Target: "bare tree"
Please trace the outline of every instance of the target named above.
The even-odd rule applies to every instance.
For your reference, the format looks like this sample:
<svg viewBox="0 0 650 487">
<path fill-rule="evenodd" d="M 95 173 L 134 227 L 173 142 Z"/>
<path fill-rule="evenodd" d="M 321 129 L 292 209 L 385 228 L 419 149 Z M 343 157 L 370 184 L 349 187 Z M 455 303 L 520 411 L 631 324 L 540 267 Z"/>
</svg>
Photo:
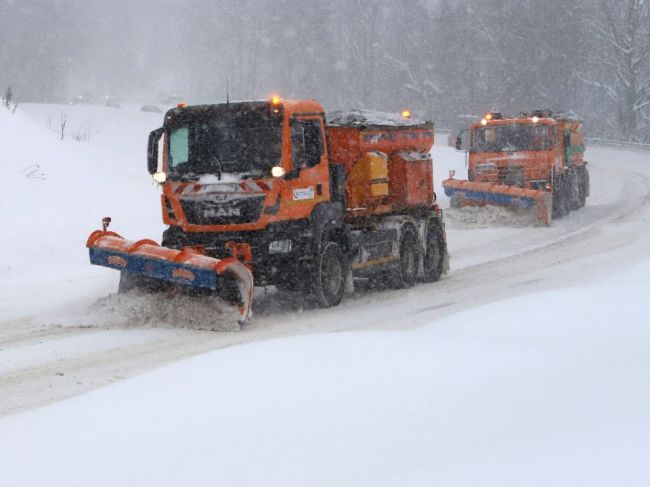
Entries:
<svg viewBox="0 0 650 487">
<path fill-rule="evenodd" d="M 65 130 L 67 122 L 67 114 L 63 111 L 60 115 L 60 132 L 61 140 L 63 140 L 65 136 Z"/>
</svg>

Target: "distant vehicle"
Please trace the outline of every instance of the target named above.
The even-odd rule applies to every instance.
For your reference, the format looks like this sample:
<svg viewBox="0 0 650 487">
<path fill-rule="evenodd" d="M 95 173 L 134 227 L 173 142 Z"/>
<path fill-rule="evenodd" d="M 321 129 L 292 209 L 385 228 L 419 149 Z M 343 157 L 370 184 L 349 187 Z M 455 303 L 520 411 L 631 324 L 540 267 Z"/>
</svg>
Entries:
<svg viewBox="0 0 650 487">
<path fill-rule="evenodd" d="M 468 150 L 469 146 L 469 135 L 470 133 L 469 129 L 472 123 L 478 120 L 480 117 L 472 115 L 458 115 L 456 127 L 448 136 L 448 145 L 451 147 L 456 147 L 457 150 Z"/>
<path fill-rule="evenodd" d="M 121 108 L 121 107 L 120 103 L 114 100 L 108 100 L 105 102 L 105 106 L 113 108 Z"/>
<path fill-rule="evenodd" d="M 583 122 L 576 116 L 543 110 L 536 110 L 529 114 L 524 113 L 514 117 L 506 117 L 497 112 L 489 113 L 482 120 L 471 124 L 467 181 L 453 179 L 453 171 L 450 177 L 442 182 L 446 195 L 450 197 L 452 207 L 493 205 L 532 210 L 542 224 L 549 225 L 552 218 L 560 218 L 585 205 L 586 198 L 589 194 L 589 175 L 584 158 L 585 146 L 582 132 Z"/>
<path fill-rule="evenodd" d="M 140 110 L 140 111 L 145 112 L 158 113 L 162 113 L 162 109 L 159 106 L 155 105 L 143 105 Z"/>
</svg>

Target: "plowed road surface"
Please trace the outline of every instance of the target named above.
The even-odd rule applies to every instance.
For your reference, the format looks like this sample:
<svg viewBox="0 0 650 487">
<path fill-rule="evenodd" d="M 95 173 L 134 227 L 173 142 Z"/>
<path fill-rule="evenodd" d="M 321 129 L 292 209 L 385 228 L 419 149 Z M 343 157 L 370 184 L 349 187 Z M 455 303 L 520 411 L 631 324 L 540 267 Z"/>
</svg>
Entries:
<svg viewBox="0 0 650 487">
<path fill-rule="evenodd" d="M 448 240 L 452 270 L 438 283 L 420 284 L 410 290 L 396 291 L 376 290 L 349 295 L 340 306 L 332 309 L 303 309 L 302 304 L 283 294 L 258 292 L 254 321 L 241 332 L 215 332 L 188 327 L 180 328 L 168 323 L 157 326 L 140 326 L 133 323 L 95 319 L 92 314 L 70 323 L 50 323 L 41 319 L 23 319 L 0 324 L 0 414 L 8 414 L 58 401 L 165 364 L 207 351 L 254 341 L 297 334 L 334 332 L 348 330 L 411 329 L 464 309 L 522 294 L 589 282 L 650 257 L 650 152 L 592 146 L 588 152 L 592 189 L 586 207 L 553 224 L 550 228 L 473 224 L 462 221 L 449 212 Z M 553 320 L 553 310 L 530 310 L 531 313 L 545 313 Z"/>
</svg>

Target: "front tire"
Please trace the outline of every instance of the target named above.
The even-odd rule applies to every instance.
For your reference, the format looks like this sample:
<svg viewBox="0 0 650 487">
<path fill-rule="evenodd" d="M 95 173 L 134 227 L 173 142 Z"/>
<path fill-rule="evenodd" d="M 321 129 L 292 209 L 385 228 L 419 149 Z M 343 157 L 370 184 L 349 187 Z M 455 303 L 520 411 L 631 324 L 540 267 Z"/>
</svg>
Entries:
<svg viewBox="0 0 650 487">
<path fill-rule="evenodd" d="M 569 214 L 570 210 L 569 206 L 567 184 L 567 179 L 559 177 L 555 179 L 553 186 L 553 218 L 559 219 Z"/>
<path fill-rule="evenodd" d="M 340 246 L 334 242 L 327 242 L 323 247 L 316 261 L 316 266 L 312 292 L 318 304 L 324 308 L 336 306 L 340 303 L 343 297 L 345 289 L 345 282 L 347 274 L 346 265 L 346 261 Z"/>
</svg>

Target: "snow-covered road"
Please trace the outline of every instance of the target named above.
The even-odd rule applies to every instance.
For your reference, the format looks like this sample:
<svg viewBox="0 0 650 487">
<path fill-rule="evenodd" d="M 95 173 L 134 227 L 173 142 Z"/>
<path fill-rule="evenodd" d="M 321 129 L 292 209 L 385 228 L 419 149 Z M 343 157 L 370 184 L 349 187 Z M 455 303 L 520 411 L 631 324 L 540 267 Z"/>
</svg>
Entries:
<svg viewBox="0 0 650 487">
<path fill-rule="evenodd" d="M 587 156 L 591 173 L 592 192 L 586 207 L 547 228 L 537 228 L 470 223 L 451 211 L 448 216 L 448 238 L 452 270 L 440 282 L 420 285 L 405 291 L 369 291 L 348 296 L 341 305 L 333 309 L 311 309 L 283 294 L 259 291 L 256 296 L 254 321 L 243 331 L 222 333 L 195 329 L 190 323 L 181 329 L 169 323 L 135 324 L 105 313 L 84 311 L 87 302 L 0 322 L 0 414 L 7 414 L 40 406 L 93 389 L 183 358 L 219 348 L 281 336 L 351 330 L 406 329 L 418 327 L 446 315 L 483 304 L 526 293 L 586 283 L 638 262 L 650 255 L 650 156 L 649 152 L 590 146 Z M 448 167 L 462 168 L 462 157 L 448 148 L 440 146 L 434 149 L 438 186 Z M 115 276 L 96 273 L 86 279 L 61 285 L 72 291 L 86 287 L 108 289 L 115 285 Z M 78 235 L 80 247 L 85 235 Z"/>
</svg>

